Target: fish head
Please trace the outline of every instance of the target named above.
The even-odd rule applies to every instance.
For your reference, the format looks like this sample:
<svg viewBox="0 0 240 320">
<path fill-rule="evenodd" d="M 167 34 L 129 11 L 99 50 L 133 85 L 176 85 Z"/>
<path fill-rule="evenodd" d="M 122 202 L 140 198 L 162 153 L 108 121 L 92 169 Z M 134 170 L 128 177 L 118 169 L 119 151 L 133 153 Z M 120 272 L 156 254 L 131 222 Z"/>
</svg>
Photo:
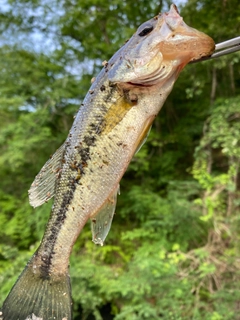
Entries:
<svg viewBox="0 0 240 320">
<path fill-rule="evenodd" d="M 123 82 L 133 84 L 138 84 L 147 86 L 158 85 L 163 83 L 171 76 L 175 74 L 177 79 L 179 73 L 187 63 L 198 58 L 211 55 L 215 49 L 215 45 L 213 39 L 202 32 L 188 26 L 183 20 L 178 11 L 176 6 L 172 5 L 169 12 L 161 14 L 142 24 L 134 35 L 130 39 L 113 57 L 109 62 L 110 69 L 108 75 L 110 81 L 116 83 Z"/>
</svg>

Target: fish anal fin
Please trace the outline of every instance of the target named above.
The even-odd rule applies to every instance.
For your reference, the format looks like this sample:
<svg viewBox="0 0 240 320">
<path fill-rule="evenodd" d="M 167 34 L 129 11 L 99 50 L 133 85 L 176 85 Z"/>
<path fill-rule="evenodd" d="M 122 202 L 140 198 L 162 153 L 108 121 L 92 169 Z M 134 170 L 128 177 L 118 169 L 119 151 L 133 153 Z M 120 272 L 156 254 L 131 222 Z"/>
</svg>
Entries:
<svg viewBox="0 0 240 320">
<path fill-rule="evenodd" d="M 44 165 L 38 174 L 35 178 L 30 188 L 29 193 L 29 201 L 32 206 L 37 207 L 41 205 L 49 200 L 54 196 L 55 192 L 55 184 L 56 180 L 60 174 L 62 163 L 63 155 L 65 147 L 65 144 L 63 144 Z"/>
<path fill-rule="evenodd" d="M 98 212 L 91 219 L 92 240 L 95 244 L 99 244 L 102 246 L 108 234 L 111 227 L 112 221 L 115 211 L 117 199 L 117 195 L 119 192 L 119 184 L 117 187 L 107 199 Z"/>
</svg>

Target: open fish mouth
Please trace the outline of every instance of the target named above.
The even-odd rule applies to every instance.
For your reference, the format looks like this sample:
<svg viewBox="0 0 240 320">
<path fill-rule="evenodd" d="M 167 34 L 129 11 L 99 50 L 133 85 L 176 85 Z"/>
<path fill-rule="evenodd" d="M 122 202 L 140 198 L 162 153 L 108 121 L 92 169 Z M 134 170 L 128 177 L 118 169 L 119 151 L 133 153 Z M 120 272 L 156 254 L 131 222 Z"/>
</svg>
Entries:
<svg viewBox="0 0 240 320">
<path fill-rule="evenodd" d="M 209 56 L 214 52 L 215 48 L 215 44 L 212 38 L 204 33 L 193 28 L 188 26 L 183 20 L 183 19 L 179 14 L 176 6 L 172 4 L 170 11 L 164 14 L 165 23 L 163 24 L 161 32 L 166 33 L 166 40 L 160 43 L 160 49 L 165 59 L 176 59 L 177 55 L 181 56 L 185 66 L 189 61 L 204 57 Z"/>
</svg>

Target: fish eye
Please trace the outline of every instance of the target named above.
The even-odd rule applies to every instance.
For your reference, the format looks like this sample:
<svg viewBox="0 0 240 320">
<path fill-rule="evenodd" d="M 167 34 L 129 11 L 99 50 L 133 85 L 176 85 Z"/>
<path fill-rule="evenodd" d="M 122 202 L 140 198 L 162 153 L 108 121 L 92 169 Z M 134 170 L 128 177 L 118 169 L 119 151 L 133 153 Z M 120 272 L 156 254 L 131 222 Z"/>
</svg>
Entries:
<svg viewBox="0 0 240 320">
<path fill-rule="evenodd" d="M 147 25 L 138 35 L 141 37 L 145 36 L 151 32 L 153 30 L 153 26 L 151 25 Z"/>
</svg>

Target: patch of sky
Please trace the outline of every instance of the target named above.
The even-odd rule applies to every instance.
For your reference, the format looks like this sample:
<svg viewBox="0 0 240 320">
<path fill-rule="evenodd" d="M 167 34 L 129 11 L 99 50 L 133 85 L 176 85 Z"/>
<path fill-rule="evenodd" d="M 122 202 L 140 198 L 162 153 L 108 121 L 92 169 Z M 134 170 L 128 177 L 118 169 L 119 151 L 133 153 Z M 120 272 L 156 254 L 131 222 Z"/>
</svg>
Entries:
<svg viewBox="0 0 240 320">
<path fill-rule="evenodd" d="M 50 4 L 46 0 L 42 0 L 40 6 L 36 6 L 34 3 L 30 6 L 26 6 L 26 3 L 17 2 L 10 4 L 6 0 L 2 0 L 3 2 L 0 7 L 0 13 L 12 15 L 12 20 L 7 29 L 2 31 L 0 42 L 0 46 L 7 45 L 15 45 L 29 51 L 42 52 L 50 52 L 56 49 L 59 45 L 57 38 L 57 31 L 56 22 L 64 13 L 64 11 L 58 7 L 54 0 Z M 18 20 L 19 16 L 21 20 L 21 26 L 18 25 Z"/>
</svg>

